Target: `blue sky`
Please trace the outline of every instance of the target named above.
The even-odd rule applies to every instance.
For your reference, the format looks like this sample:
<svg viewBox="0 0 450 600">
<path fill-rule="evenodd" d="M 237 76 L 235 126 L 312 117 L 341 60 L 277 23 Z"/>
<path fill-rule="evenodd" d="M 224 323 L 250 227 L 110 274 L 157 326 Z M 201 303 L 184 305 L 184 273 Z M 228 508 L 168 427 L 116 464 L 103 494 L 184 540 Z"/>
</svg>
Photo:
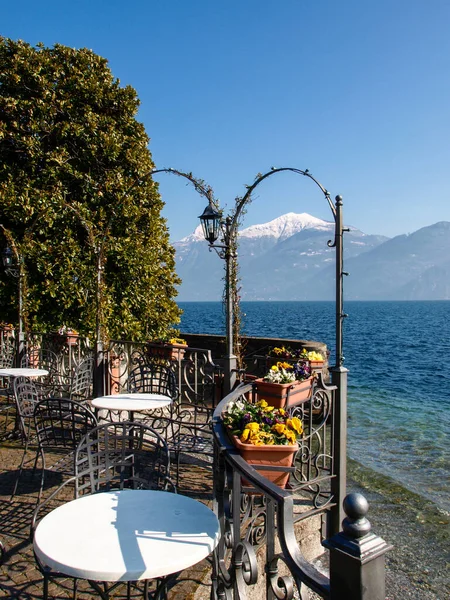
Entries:
<svg viewBox="0 0 450 600">
<path fill-rule="evenodd" d="M 87 47 L 108 59 L 113 75 L 135 88 L 142 103 L 138 116 L 151 139 L 150 148 L 157 167 L 172 167 L 187 171 L 209 182 L 227 213 L 258 172 L 264 172 L 277 165 L 308 169 L 332 193 L 344 196 L 344 221 L 366 232 L 391 236 L 411 232 L 438 221 L 450 220 L 450 5 L 449 0 L 313 0 L 282 0 L 276 3 L 263 0 L 192 0 L 86 1 L 22 0 L 3 7 L 0 32 L 3 36 L 51 46 L 56 42 L 73 47 Z M 244 226 L 265 222 L 287 212 L 306 212 L 331 221 L 331 213 L 320 191 L 306 178 L 283 174 L 274 176 L 261 185 L 245 217 Z M 205 202 L 178 177 L 163 174 L 158 178 L 165 205 L 164 211 L 173 241 L 187 235 L 196 227 Z"/>
</svg>

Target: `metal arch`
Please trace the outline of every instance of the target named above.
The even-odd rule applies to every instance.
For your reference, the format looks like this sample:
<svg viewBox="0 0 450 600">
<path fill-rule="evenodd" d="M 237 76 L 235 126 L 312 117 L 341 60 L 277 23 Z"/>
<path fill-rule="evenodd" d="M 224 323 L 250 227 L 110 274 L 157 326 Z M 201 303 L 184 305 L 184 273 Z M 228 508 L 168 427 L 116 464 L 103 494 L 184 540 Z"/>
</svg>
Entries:
<svg viewBox="0 0 450 600">
<path fill-rule="evenodd" d="M 227 271 L 226 280 L 229 281 L 229 274 L 231 258 L 229 250 L 233 239 L 236 234 L 239 217 L 245 205 L 250 199 L 253 192 L 260 183 L 276 173 L 285 172 L 290 172 L 307 177 L 316 184 L 323 194 L 331 210 L 335 224 L 335 239 L 327 242 L 328 247 L 335 248 L 336 256 L 336 367 L 341 368 L 344 362 L 343 351 L 343 338 L 342 331 L 343 319 L 347 316 L 343 311 L 343 277 L 348 274 L 343 271 L 343 233 L 348 230 L 343 227 L 342 212 L 342 196 L 336 196 L 334 206 L 329 192 L 307 169 L 303 170 L 295 167 L 283 167 L 277 168 L 273 167 L 270 171 L 258 176 L 252 185 L 248 186 L 246 193 L 241 199 L 237 198 L 237 203 L 232 217 L 228 216 L 225 221 L 224 234 L 224 246 L 216 246 L 223 252 L 218 252 L 219 256 L 226 259 L 227 265 Z M 135 180 L 124 196 L 136 185 L 150 176 L 159 173 L 170 173 L 186 179 L 191 183 L 199 194 L 205 197 L 208 201 L 218 212 L 222 213 L 211 187 L 206 184 L 201 180 L 197 180 L 191 172 L 187 173 L 171 168 L 152 169 L 152 170 Z M 233 345 L 231 319 L 231 301 L 229 297 L 227 309 L 227 331 L 228 347 L 227 352 L 230 370 L 229 377 L 231 389 L 231 367 L 236 358 L 233 354 Z M 115 216 L 111 216 L 111 223 Z"/>
<path fill-rule="evenodd" d="M 246 203 L 250 200 L 251 195 L 256 187 L 264 180 L 274 174 L 285 171 L 294 173 L 305 176 L 312 180 L 320 189 L 324 195 L 329 205 L 335 221 L 336 221 L 336 209 L 331 200 L 330 194 L 319 181 L 312 176 L 308 169 L 304 170 L 291 167 L 283 167 L 279 168 L 273 168 L 268 172 L 258 177 L 253 184 L 249 186 L 246 193 L 242 198 L 236 208 L 235 213 L 232 219 L 231 228 L 231 233 L 232 233 L 237 224 L 238 219 L 241 212 Z"/>
</svg>

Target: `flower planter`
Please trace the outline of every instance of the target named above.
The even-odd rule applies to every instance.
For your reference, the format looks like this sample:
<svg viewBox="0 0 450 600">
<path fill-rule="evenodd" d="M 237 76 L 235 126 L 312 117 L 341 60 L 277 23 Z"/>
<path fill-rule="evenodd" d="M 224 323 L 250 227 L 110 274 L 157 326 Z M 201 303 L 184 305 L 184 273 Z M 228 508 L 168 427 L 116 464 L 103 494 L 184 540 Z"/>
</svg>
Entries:
<svg viewBox="0 0 450 600">
<path fill-rule="evenodd" d="M 160 345 L 156 345 L 148 346 L 146 350 L 147 355 L 155 358 L 160 359 L 174 361 L 183 360 L 185 352 L 188 347 L 187 345 L 179 344 L 162 344 Z"/>
<path fill-rule="evenodd" d="M 316 370 L 320 370 L 324 367 L 325 361 L 323 360 L 307 360 L 295 358 L 282 358 L 266 357 L 266 365 L 268 369 L 275 365 L 279 362 L 283 362 L 288 363 L 293 365 L 297 363 L 309 364 L 310 368 Z"/>
<path fill-rule="evenodd" d="M 10 324 L 0 325 L 1 334 L 2 333 L 4 338 L 8 338 L 12 337 L 14 333 L 14 329 L 13 325 Z"/>
<path fill-rule="evenodd" d="M 251 465 L 278 466 L 291 467 L 293 463 L 294 457 L 298 449 L 298 444 L 290 445 L 268 445 L 258 446 L 250 444 L 242 443 L 235 435 L 229 434 L 230 439 L 244 460 Z M 283 489 L 289 480 L 290 472 L 264 470 L 256 469 L 259 473 Z M 248 481 L 242 478 L 242 485 L 246 486 L 251 485 Z"/>
<path fill-rule="evenodd" d="M 121 371 L 122 359 L 122 355 L 114 352 L 109 354 L 109 394 L 116 394 L 120 393 L 121 389 L 121 376 L 124 374 Z"/>
<path fill-rule="evenodd" d="M 323 369 L 325 361 L 321 360 L 310 360 L 309 363 L 312 370 L 319 370 Z"/>
<path fill-rule="evenodd" d="M 255 380 L 256 388 L 257 400 L 266 400 L 272 406 L 276 408 L 287 408 L 295 406 L 308 401 L 312 396 L 312 388 L 314 377 L 312 376 L 302 381 L 296 381 L 292 383 L 285 383 L 283 384 L 267 382 L 260 378 Z"/>
</svg>

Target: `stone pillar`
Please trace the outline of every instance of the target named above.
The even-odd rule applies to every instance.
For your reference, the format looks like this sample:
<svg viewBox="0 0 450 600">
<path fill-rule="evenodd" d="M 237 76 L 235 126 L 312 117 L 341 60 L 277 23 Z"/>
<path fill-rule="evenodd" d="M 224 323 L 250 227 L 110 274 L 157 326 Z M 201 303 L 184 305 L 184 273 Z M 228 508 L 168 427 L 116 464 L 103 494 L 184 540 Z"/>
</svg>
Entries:
<svg viewBox="0 0 450 600">
<path fill-rule="evenodd" d="M 385 600 L 385 553 L 392 548 L 381 538 L 371 533 L 371 526 L 366 517 L 368 510 L 368 503 L 364 496 L 355 492 L 346 496 L 343 505 L 347 517 L 342 522 L 343 531 L 323 543 L 330 550 L 330 600 Z"/>
</svg>

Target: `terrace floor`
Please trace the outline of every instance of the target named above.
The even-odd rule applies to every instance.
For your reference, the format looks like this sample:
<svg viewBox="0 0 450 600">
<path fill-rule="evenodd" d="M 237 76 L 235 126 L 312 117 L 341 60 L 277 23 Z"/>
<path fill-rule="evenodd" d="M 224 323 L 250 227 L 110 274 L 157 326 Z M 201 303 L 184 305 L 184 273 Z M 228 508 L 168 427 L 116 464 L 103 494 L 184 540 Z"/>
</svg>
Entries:
<svg viewBox="0 0 450 600">
<path fill-rule="evenodd" d="M 42 576 L 35 566 L 32 547 L 28 537 L 40 479 L 39 471 L 32 477 L 32 462 L 24 472 L 17 495 L 11 504 L 10 497 L 22 455 L 22 446 L 16 441 L 1 442 L 0 451 L 0 538 L 4 543 L 6 552 L 4 564 L 0 568 L 0 598 L 27 600 L 42 599 Z M 191 600 L 209 597 L 210 571 L 210 561 L 206 559 L 194 567 L 182 573 L 168 595 L 170 600 Z M 210 505 L 212 493 L 212 471 L 197 464 L 181 464 L 179 492 Z M 72 579 L 59 579 L 58 584 L 52 583 L 49 591 L 50 598 L 72 598 Z M 78 600 L 91 600 L 98 597 L 84 581 L 79 580 Z M 46 482 L 45 496 L 61 483 L 57 475 L 50 473 Z M 126 585 L 117 588 L 112 594 L 112 598 L 126 598 Z M 132 598 L 142 598 L 142 587 L 132 590 Z M 67 500 L 73 499 L 68 488 Z"/>
</svg>

